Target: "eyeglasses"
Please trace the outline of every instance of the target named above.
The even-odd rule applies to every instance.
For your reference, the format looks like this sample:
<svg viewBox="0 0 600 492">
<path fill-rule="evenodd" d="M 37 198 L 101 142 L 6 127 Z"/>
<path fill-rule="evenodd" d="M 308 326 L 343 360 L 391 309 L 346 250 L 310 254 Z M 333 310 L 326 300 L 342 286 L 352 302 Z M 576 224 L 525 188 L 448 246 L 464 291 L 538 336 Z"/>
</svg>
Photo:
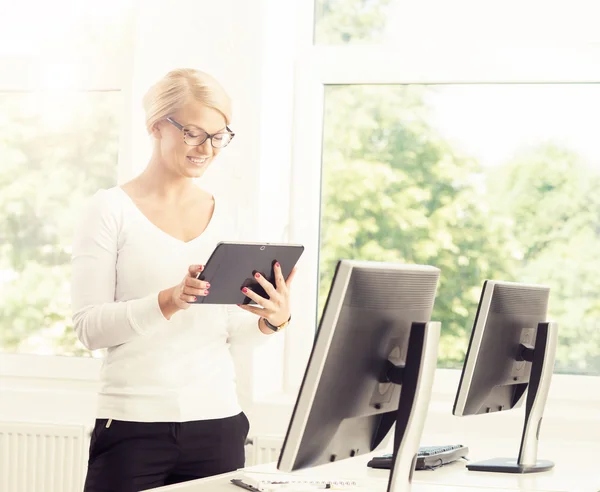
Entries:
<svg viewBox="0 0 600 492">
<path fill-rule="evenodd" d="M 227 126 L 226 131 L 222 131 L 211 135 L 200 129 L 194 126 L 187 126 L 182 125 L 168 116 L 166 120 L 181 131 L 182 131 L 184 141 L 187 145 L 194 146 L 202 145 L 209 138 L 211 142 L 211 145 L 215 148 L 224 148 L 229 144 L 235 135 Z"/>
</svg>

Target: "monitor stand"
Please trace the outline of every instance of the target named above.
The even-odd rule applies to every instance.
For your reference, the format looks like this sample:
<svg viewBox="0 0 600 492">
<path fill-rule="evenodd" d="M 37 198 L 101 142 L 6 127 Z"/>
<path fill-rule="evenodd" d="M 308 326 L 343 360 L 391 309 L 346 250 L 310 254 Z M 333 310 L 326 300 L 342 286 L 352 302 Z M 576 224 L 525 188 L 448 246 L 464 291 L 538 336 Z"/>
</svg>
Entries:
<svg viewBox="0 0 600 492">
<path fill-rule="evenodd" d="M 407 351 L 406 364 L 402 367 L 396 366 L 390 363 L 386 382 L 391 382 L 402 386 L 400 394 L 395 428 L 393 452 L 393 458 L 388 485 L 387 492 L 410 492 L 412 477 L 415 466 L 422 433 L 427 413 L 437 361 L 441 325 L 438 321 L 428 323 L 412 323 Z"/>
<path fill-rule="evenodd" d="M 554 365 L 557 342 L 558 324 L 545 322 L 538 324 L 535 347 L 521 345 L 521 358 L 532 363 L 530 378 L 526 402 L 525 420 L 518 459 L 510 458 L 496 458 L 466 465 L 469 470 L 491 472 L 520 473 L 531 473 L 547 471 L 554 467 L 554 463 L 550 460 L 537 460 L 538 443 L 542 417 L 547 398 Z"/>
</svg>

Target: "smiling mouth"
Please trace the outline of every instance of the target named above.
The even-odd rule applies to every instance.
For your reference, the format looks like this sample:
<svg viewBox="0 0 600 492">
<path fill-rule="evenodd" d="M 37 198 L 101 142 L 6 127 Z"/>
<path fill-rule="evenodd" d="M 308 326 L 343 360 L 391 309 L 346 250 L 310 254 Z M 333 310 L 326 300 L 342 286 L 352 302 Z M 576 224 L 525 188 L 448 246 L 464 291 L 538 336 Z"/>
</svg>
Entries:
<svg viewBox="0 0 600 492">
<path fill-rule="evenodd" d="M 191 161 L 193 164 L 197 165 L 201 165 L 205 164 L 208 160 L 208 157 L 200 158 L 188 156 L 187 159 Z"/>
</svg>

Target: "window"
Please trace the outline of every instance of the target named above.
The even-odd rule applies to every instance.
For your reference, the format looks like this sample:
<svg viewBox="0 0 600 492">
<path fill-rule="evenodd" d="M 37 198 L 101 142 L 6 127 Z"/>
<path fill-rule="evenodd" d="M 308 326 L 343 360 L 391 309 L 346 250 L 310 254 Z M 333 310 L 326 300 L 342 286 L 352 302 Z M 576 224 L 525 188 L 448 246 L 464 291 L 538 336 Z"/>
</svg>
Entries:
<svg viewBox="0 0 600 492">
<path fill-rule="evenodd" d="M 3 68 L 0 78 L 0 207 L 4 213 L 0 225 L 0 352 L 65 355 L 91 355 L 77 340 L 71 324 L 70 295 L 70 250 L 75 222 L 84 203 L 97 189 L 116 185 L 118 175 L 119 133 L 124 103 L 121 88 L 127 78 L 126 65 L 131 34 L 130 2 L 108 1 L 97 7 L 76 5 L 66 0 L 37 5 L 33 12 L 28 4 L 16 5 L 0 19 L 0 62 Z M 64 12 L 57 18 L 55 11 Z"/>
<path fill-rule="evenodd" d="M 393 10 L 393 4 L 391 0 L 316 0 L 315 9 L 315 43 L 320 44 L 340 44 L 373 43 L 382 41 L 385 37 L 387 22 L 386 16 Z"/>
<path fill-rule="evenodd" d="M 550 318 L 559 322 L 559 345 L 556 372 L 600 374 L 600 255 L 600 150 L 596 144 L 600 121 L 600 84 L 456 85 L 410 85 L 350 85 L 326 86 L 322 186 L 319 309 L 321 313 L 338 258 L 432 264 L 442 269 L 433 319 L 443 321 L 439 360 L 441 367 L 461 367 L 484 278 L 551 285 Z"/>
<path fill-rule="evenodd" d="M 489 276 L 549 284 L 552 288 L 550 316 L 560 321 L 561 345 L 558 351 L 557 372 L 600 374 L 598 326 L 598 284 L 591 272 L 598 271 L 597 199 L 593 193 L 600 171 L 594 140 L 600 124 L 597 116 L 600 94 L 600 38 L 591 18 L 598 18 L 598 2 L 587 0 L 575 2 L 478 2 L 474 0 L 405 2 L 394 0 L 315 0 L 312 37 L 303 32 L 296 74 L 290 239 L 305 244 L 304 276 L 298 275 L 296 289 L 302 291 L 304 309 L 295 322 L 313 327 L 320 316 L 335 261 L 341 257 L 435 263 L 443 270 L 435 316 L 444 324 L 440 360 L 442 367 L 460 367 L 483 281 Z M 304 357 L 296 357 L 289 365 L 288 388 L 295 388 L 301 379 Z"/>
<path fill-rule="evenodd" d="M 421 45 L 432 42 L 440 46 L 449 42 L 471 44 L 492 40 L 519 44 L 544 43 L 566 43 L 598 41 L 596 21 L 600 15 L 600 5 L 594 0 L 562 0 L 551 2 L 544 0 L 488 0 L 484 2 L 477 0 L 409 0 L 315 0 L 314 24 L 314 42 L 319 45 L 376 46 L 390 46 L 413 49 Z"/>
<path fill-rule="evenodd" d="M 115 185 L 117 180 L 119 92 L 0 93 L 0 206 L 5 212 L 0 227 L 2 247 L 0 251 L 0 343 L 4 351 L 66 355 L 83 355 L 89 353 L 77 342 L 71 323 L 70 300 L 70 248 L 75 221 L 86 199 L 98 189 Z"/>
</svg>

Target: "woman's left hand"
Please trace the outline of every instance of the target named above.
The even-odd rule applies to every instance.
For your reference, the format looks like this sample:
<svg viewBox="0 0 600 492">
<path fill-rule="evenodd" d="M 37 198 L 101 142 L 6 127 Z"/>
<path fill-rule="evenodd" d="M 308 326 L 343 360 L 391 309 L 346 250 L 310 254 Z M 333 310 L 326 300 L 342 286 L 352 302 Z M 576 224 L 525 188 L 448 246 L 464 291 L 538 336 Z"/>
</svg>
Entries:
<svg viewBox="0 0 600 492">
<path fill-rule="evenodd" d="M 274 267 L 275 287 L 259 273 L 255 273 L 255 278 L 265 291 L 270 298 L 266 299 L 245 287 L 241 289 L 243 293 L 258 304 L 258 306 L 244 305 L 239 305 L 240 308 L 265 318 L 274 326 L 279 326 L 289 320 L 291 314 L 290 303 L 290 287 L 296 272 L 295 266 L 286 280 L 284 279 L 280 264 L 277 262 Z"/>
</svg>

